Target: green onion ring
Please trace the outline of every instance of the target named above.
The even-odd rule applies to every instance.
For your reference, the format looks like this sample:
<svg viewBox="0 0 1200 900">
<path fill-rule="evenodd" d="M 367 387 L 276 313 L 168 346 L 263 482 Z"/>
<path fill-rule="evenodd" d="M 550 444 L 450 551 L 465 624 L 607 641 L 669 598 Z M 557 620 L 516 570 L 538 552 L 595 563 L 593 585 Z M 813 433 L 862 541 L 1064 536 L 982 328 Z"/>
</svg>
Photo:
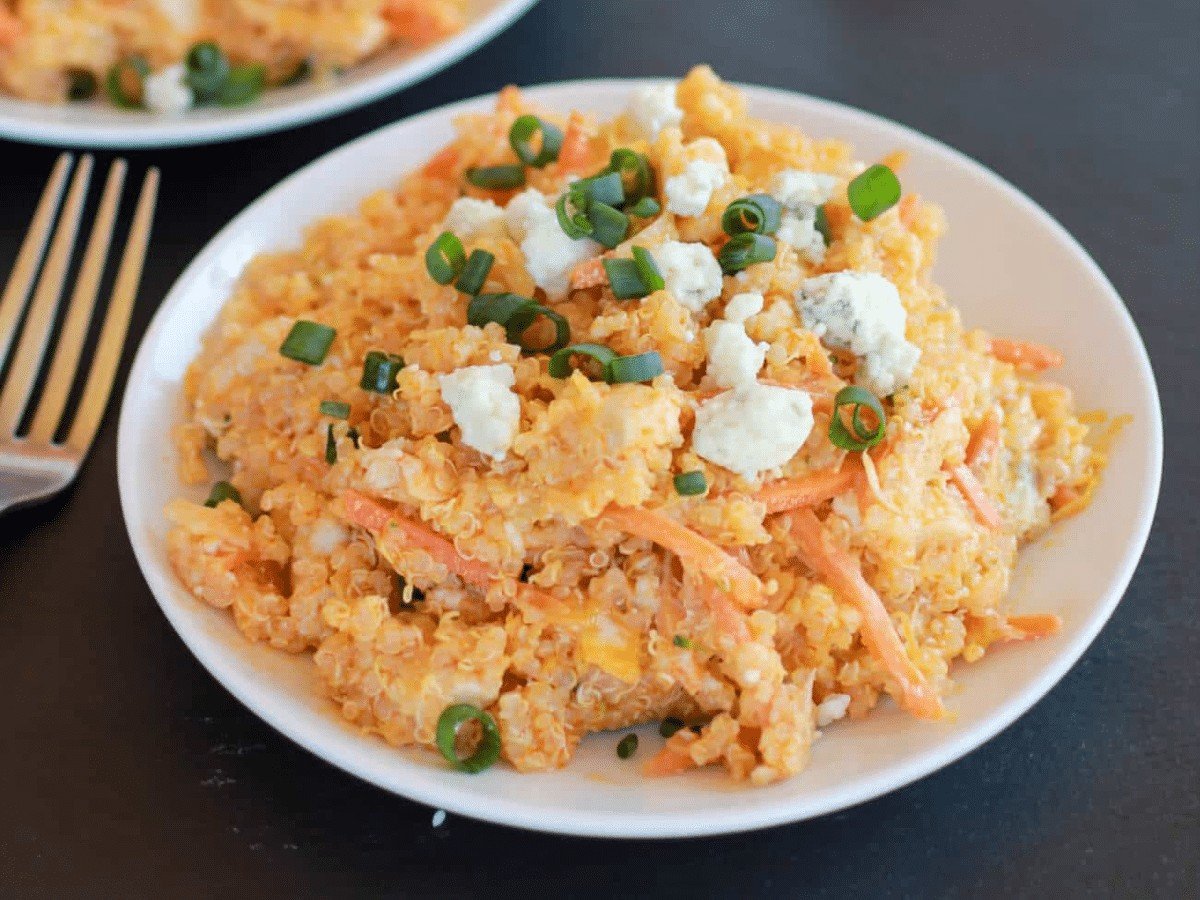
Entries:
<svg viewBox="0 0 1200 900">
<path fill-rule="evenodd" d="M 214 97 L 216 104 L 225 107 L 232 107 L 245 105 L 258 98 L 266 87 L 266 68 L 258 64 L 246 64 L 230 68 Z"/>
<path fill-rule="evenodd" d="M 392 394 L 398 387 L 397 373 L 405 366 L 405 361 L 401 356 L 381 351 L 372 350 L 365 355 L 360 383 L 360 388 L 366 391 L 381 394 Z"/>
<path fill-rule="evenodd" d="M 620 759 L 627 759 L 633 756 L 638 749 L 639 739 L 637 733 L 630 733 L 623 737 L 617 744 L 616 753 Z"/>
<path fill-rule="evenodd" d="M 436 744 L 443 757 L 457 770 L 471 774 L 476 774 L 492 766 L 500 758 L 501 740 L 496 722 L 490 714 L 470 704 L 461 703 L 448 706 L 439 717 L 436 732 Z M 459 727 L 468 720 L 478 721 L 482 727 L 482 735 L 474 753 L 467 758 L 460 758 L 457 753 L 456 740 Z"/>
<path fill-rule="evenodd" d="M 617 357 L 616 352 L 603 345 L 591 343 L 582 343 L 565 347 L 555 352 L 550 358 L 548 370 L 551 376 L 557 378 L 567 378 L 577 368 L 573 365 L 572 357 L 578 355 L 590 357 L 600 365 L 606 381 L 609 364 Z"/>
<path fill-rule="evenodd" d="M 523 164 L 537 168 L 542 168 L 557 159 L 564 139 L 563 132 L 556 126 L 533 115 L 523 115 L 515 120 L 510 129 L 509 136 L 510 145 Z M 540 131 L 542 138 L 541 149 L 535 152 L 531 139 Z"/>
<path fill-rule="evenodd" d="M 665 289 L 665 281 L 653 257 L 647 249 L 635 245 L 632 249 L 633 260 L 642 279 L 649 293 Z"/>
<path fill-rule="evenodd" d="M 556 205 L 556 213 L 559 224 L 565 234 L 574 239 L 578 239 L 590 236 L 593 231 L 593 227 L 585 212 L 587 201 L 586 195 L 582 191 L 576 192 L 568 189 L 559 199 Z"/>
<path fill-rule="evenodd" d="M 640 199 L 632 206 L 627 208 L 627 212 L 631 215 L 640 218 L 649 218 L 658 215 L 661 211 L 661 206 L 656 199 L 646 196 Z"/>
<path fill-rule="evenodd" d="M 222 502 L 226 500 L 231 500 L 241 506 L 243 502 L 239 491 L 229 481 L 218 481 L 213 486 L 207 499 L 203 505 L 209 508 L 215 508 Z"/>
<path fill-rule="evenodd" d="M 619 356 L 610 362 L 608 368 L 609 375 L 608 379 L 610 383 L 634 383 L 647 382 L 662 374 L 665 370 L 661 356 L 655 350 L 640 354 L 627 356 Z"/>
<path fill-rule="evenodd" d="M 467 260 L 455 285 L 457 289 L 463 293 L 471 295 L 479 294 L 495 261 L 495 255 L 482 249 L 474 249 Z"/>
<path fill-rule="evenodd" d="M 449 285 L 463 270 L 466 264 L 465 250 L 459 238 L 450 231 L 444 231 L 434 241 L 425 253 L 426 268 L 431 278 L 441 285 Z"/>
<path fill-rule="evenodd" d="M 654 173 L 647 157 L 627 148 L 620 148 L 613 151 L 610 157 L 609 170 L 619 176 L 628 202 L 636 202 L 654 191 Z"/>
<path fill-rule="evenodd" d="M 480 188 L 501 190 L 514 189 L 524 186 L 526 182 L 526 177 L 524 167 L 520 165 L 499 165 L 486 167 L 476 167 L 467 169 L 465 175 L 467 181 L 471 184 Z"/>
<path fill-rule="evenodd" d="M 752 264 L 771 261 L 776 256 L 776 243 L 772 238 L 752 232 L 743 232 L 731 238 L 722 248 L 717 258 L 724 273 L 731 274 L 745 269 Z"/>
<path fill-rule="evenodd" d="M 336 335 L 336 330 L 329 326 L 305 320 L 297 320 L 279 349 L 280 355 L 293 360 L 311 365 L 319 365 L 323 362 Z"/>
<path fill-rule="evenodd" d="M 570 340 L 570 327 L 566 319 L 556 312 L 528 298 L 513 294 L 491 294 L 474 296 L 468 305 L 467 316 L 469 324 L 479 326 L 494 322 L 505 327 L 507 340 L 521 347 L 525 353 L 549 352 L 553 353 L 566 346 Z M 531 347 L 523 341 L 524 334 L 540 316 L 549 319 L 555 325 L 555 340 L 547 347 Z"/>
<path fill-rule="evenodd" d="M 629 218 L 624 213 L 610 205 L 593 200 L 588 207 L 587 214 L 593 229 L 592 238 L 608 249 L 616 248 L 626 237 L 629 230 Z"/>
<path fill-rule="evenodd" d="M 835 397 L 834 409 L 829 428 L 829 437 L 832 443 L 839 448 L 851 451 L 864 451 L 880 443 L 884 438 L 886 431 L 886 415 L 879 399 L 869 391 L 859 386 L 851 385 L 840 390 Z M 879 424 L 872 430 L 867 428 L 860 418 L 861 407 L 868 407 L 875 415 Z M 841 411 L 844 406 L 852 406 L 851 419 L 851 429 L 847 428 Z"/>
<path fill-rule="evenodd" d="M 680 719 L 673 717 L 667 717 L 662 720 L 659 727 L 659 733 L 664 738 L 669 738 L 676 732 L 685 727 L 685 723 Z"/>
<path fill-rule="evenodd" d="M 863 221 L 870 221 L 888 210 L 899 201 L 902 191 L 900 183 L 894 172 L 887 165 L 877 164 L 868 168 L 848 183 L 847 192 L 850 206 L 854 213 Z"/>
<path fill-rule="evenodd" d="M 703 472 L 697 470 L 675 475 L 673 479 L 673 484 L 676 492 L 682 496 L 694 496 L 704 494 L 708 487 L 707 480 Z"/>
<path fill-rule="evenodd" d="M 143 109 L 143 98 L 142 93 L 145 80 L 152 72 L 148 63 L 142 56 L 132 56 L 114 63 L 107 73 L 105 84 L 107 92 L 113 104 L 122 109 Z M 131 80 L 136 79 L 136 86 L 127 83 L 127 79 Z M 129 93 L 131 87 L 136 87 L 136 94 Z"/>
<path fill-rule="evenodd" d="M 95 74 L 87 69 L 73 69 L 68 71 L 67 99 L 73 102 L 85 101 L 90 99 L 95 95 L 97 88 L 97 80 Z"/>
<path fill-rule="evenodd" d="M 185 58 L 185 82 L 193 91 L 198 103 L 202 103 L 212 100 L 218 93 L 228 77 L 230 70 L 228 58 L 218 45 L 210 41 L 194 44 Z"/>
<path fill-rule="evenodd" d="M 585 192 L 589 202 L 601 203 L 614 207 L 619 207 L 625 202 L 626 196 L 621 178 L 618 173 L 605 171 L 591 177 L 574 182 L 571 186 L 571 190 Z"/>
<path fill-rule="evenodd" d="M 814 227 L 823 237 L 826 247 L 828 247 L 832 244 L 833 240 L 832 230 L 827 216 L 826 207 L 823 203 L 816 210 L 814 222 Z"/>
<path fill-rule="evenodd" d="M 328 465 L 335 465 L 338 459 L 337 445 L 334 433 L 333 425 L 331 422 L 328 426 L 325 453 L 325 459 Z"/>
<path fill-rule="evenodd" d="M 782 205 L 768 194 L 754 194 L 737 199 L 728 205 L 722 216 L 722 226 L 725 232 L 732 237 L 742 233 L 771 234 L 778 230 L 782 219 Z"/>
<path fill-rule="evenodd" d="M 320 402 L 319 407 L 320 414 L 334 418 L 344 420 L 348 418 L 351 410 L 350 404 L 342 401 L 330 400 L 325 400 Z"/>
</svg>

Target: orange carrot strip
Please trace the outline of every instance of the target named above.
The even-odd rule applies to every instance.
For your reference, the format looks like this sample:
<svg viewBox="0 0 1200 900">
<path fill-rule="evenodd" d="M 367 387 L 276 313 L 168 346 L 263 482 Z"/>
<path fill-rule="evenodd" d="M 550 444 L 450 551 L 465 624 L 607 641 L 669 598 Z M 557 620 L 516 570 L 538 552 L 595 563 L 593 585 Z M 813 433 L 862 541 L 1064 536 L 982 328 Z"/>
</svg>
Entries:
<svg viewBox="0 0 1200 900">
<path fill-rule="evenodd" d="M 986 463 L 998 449 L 1000 441 L 1000 423 L 995 416 L 990 414 L 971 437 L 965 452 L 965 464 L 973 469 L 979 463 Z"/>
<path fill-rule="evenodd" d="M 966 464 L 947 468 L 947 472 L 951 481 L 955 484 L 975 513 L 977 521 L 986 527 L 997 530 L 1003 527 L 1003 519 L 999 511 L 971 469 Z"/>
<path fill-rule="evenodd" d="M 387 0 L 381 10 L 380 15 L 384 19 L 393 35 L 418 46 L 424 46 L 450 34 L 457 28 L 456 16 L 427 8 L 423 0 Z"/>
<path fill-rule="evenodd" d="M 710 579 L 723 590 L 728 590 L 742 608 L 758 608 L 765 604 L 758 578 L 737 560 L 712 542 L 660 512 L 641 508 L 610 506 L 600 517 L 621 530 L 656 543 L 679 556 L 686 569 Z"/>
<path fill-rule="evenodd" d="M 515 116 L 520 114 L 522 107 L 522 99 L 520 91 L 518 87 L 514 85 L 507 85 L 498 92 L 497 98 L 496 109 L 498 113 L 504 113 Z"/>
<path fill-rule="evenodd" d="M 573 269 L 570 276 L 570 290 L 578 290 L 597 287 L 608 284 L 608 278 L 601 258 L 592 258 L 582 262 Z"/>
<path fill-rule="evenodd" d="M 808 473 L 798 478 L 780 481 L 764 486 L 754 497 L 764 503 L 768 514 L 787 511 L 802 507 L 812 506 L 839 495 L 853 486 L 861 471 L 858 464 L 847 459 L 840 468 L 830 468 Z"/>
<path fill-rule="evenodd" d="M 880 160 L 881 164 L 886 165 L 894 171 L 898 171 L 905 166 L 910 156 L 909 151 L 900 150 L 896 150 L 887 154 Z"/>
<path fill-rule="evenodd" d="M 5 6 L 0 6 L 0 47 L 12 47 L 24 34 L 24 26 L 21 20 Z"/>
<path fill-rule="evenodd" d="M 699 593 L 708 606 L 714 622 L 719 632 L 731 638 L 735 644 L 742 644 L 752 640 L 745 613 L 734 605 L 726 594 L 710 584 L 701 584 Z"/>
<path fill-rule="evenodd" d="M 1062 366 L 1065 360 L 1063 354 L 1055 348 L 1033 342 L 996 338 L 991 338 L 989 344 L 989 353 L 999 360 L 1027 370 L 1038 372 Z"/>
<path fill-rule="evenodd" d="M 1021 633 L 1021 639 L 1035 639 L 1055 635 L 1062 627 L 1062 618 L 1055 614 L 1045 613 L 1039 614 L 1011 615 L 1007 617 L 1007 624 Z"/>
<path fill-rule="evenodd" d="M 916 214 L 920 201 L 919 195 L 915 194 L 905 194 L 899 202 L 898 207 L 898 214 L 901 221 L 907 228 L 911 228 L 915 221 Z"/>
<path fill-rule="evenodd" d="M 456 174 L 456 170 L 460 161 L 459 151 L 455 146 L 451 145 L 444 148 L 434 155 L 425 165 L 422 170 L 423 174 L 428 177 L 438 179 L 447 179 Z"/>
<path fill-rule="evenodd" d="M 426 524 L 397 515 L 395 510 L 351 488 L 342 494 L 346 520 L 371 532 L 377 540 L 397 550 L 420 549 L 469 584 L 485 590 L 501 576 L 485 563 L 463 557 L 448 539 L 434 531 Z M 533 585 L 521 583 L 517 584 L 517 599 L 526 605 L 542 612 L 566 613 L 566 608 L 559 599 Z"/>
<path fill-rule="evenodd" d="M 570 115 L 558 158 L 559 172 L 581 174 L 587 169 L 592 156 L 591 137 L 588 132 L 586 120 L 582 113 L 574 110 Z"/>
<path fill-rule="evenodd" d="M 679 774 L 697 766 L 687 750 L 688 745 L 695 737 L 690 731 L 680 730 L 670 737 L 661 750 L 643 765 L 642 772 L 646 777 L 666 777 Z"/>
<path fill-rule="evenodd" d="M 863 577 L 858 562 L 830 540 L 820 522 L 811 510 L 803 509 L 792 513 L 791 533 L 798 543 L 802 561 L 828 583 L 838 596 L 858 609 L 862 617 L 861 634 L 864 645 L 871 654 L 884 668 L 895 683 L 896 698 L 902 708 L 919 717 L 933 719 L 941 717 L 944 711 L 938 694 L 909 658 L 880 597 Z"/>
</svg>

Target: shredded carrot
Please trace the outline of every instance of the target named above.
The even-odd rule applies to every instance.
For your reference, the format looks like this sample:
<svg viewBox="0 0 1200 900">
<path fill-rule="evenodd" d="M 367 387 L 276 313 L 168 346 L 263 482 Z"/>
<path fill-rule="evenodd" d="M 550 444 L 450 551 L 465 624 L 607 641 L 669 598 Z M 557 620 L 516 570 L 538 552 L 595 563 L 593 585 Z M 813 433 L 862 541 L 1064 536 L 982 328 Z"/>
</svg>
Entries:
<svg viewBox="0 0 1200 900">
<path fill-rule="evenodd" d="M 570 277 L 570 290 L 580 290 L 602 286 L 608 283 L 607 273 L 603 266 L 602 259 L 597 257 L 586 260 L 577 265 L 572 271 Z"/>
<path fill-rule="evenodd" d="M 1064 362 L 1064 357 L 1060 350 L 1033 342 L 994 338 L 990 338 L 989 351 L 996 359 L 1030 371 L 1038 372 L 1062 366 Z"/>
<path fill-rule="evenodd" d="M 853 487 L 861 472 L 859 464 L 847 458 L 841 466 L 818 470 L 797 478 L 775 482 L 761 488 L 754 498 L 764 503 L 768 514 L 781 512 L 814 505 L 830 499 Z"/>
<path fill-rule="evenodd" d="M 916 214 L 920 201 L 919 195 L 912 193 L 903 195 L 897 207 L 900 220 L 905 227 L 911 229 L 915 221 Z"/>
<path fill-rule="evenodd" d="M 863 643 L 871 654 L 884 668 L 895 683 L 896 699 L 904 709 L 917 716 L 932 719 L 941 717 L 944 711 L 938 694 L 909 658 L 881 598 L 864 578 L 857 560 L 832 542 L 814 513 L 806 508 L 793 513 L 791 517 L 791 533 L 798 543 L 800 556 L 804 563 L 826 581 L 842 600 L 853 605 L 862 615 L 861 635 Z"/>
<path fill-rule="evenodd" d="M 1008 616 L 1006 621 L 1009 626 L 1021 633 L 1020 639 L 1034 639 L 1047 637 L 1055 634 L 1062 629 L 1062 619 L 1056 614 L 1043 613 L 1045 614 L 1029 614 Z"/>
<path fill-rule="evenodd" d="M 1003 527 L 1003 519 L 999 511 L 971 469 L 966 464 L 946 468 L 947 473 L 972 509 L 978 522 L 994 531 Z"/>
<path fill-rule="evenodd" d="M 752 640 L 745 613 L 734 605 L 726 594 L 709 584 L 701 583 L 698 592 L 708 606 L 717 630 L 722 634 L 732 639 L 734 643 L 739 645 Z"/>
<path fill-rule="evenodd" d="M 839 202 L 829 201 L 824 206 L 826 218 L 832 238 L 837 239 L 845 227 L 849 225 L 853 218 L 853 213 L 847 202 Z"/>
<path fill-rule="evenodd" d="M 710 578 L 721 590 L 728 590 L 738 604 L 744 608 L 760 608 L 765 602 L 758 577 L 735 558 L 712 542 L 659 511 L 611 505 L 600 517 L 623 531 L 654 542 L 678 555 L 687 571 Z"/>
<path fill-rule="evenodd" d="M 485 563 L 463 557 L 448 539 L 436 532 L 424 523 L 398 515 L 395 510 L 353 489 L 343 492 L 342 497 L 346 520 L 372 533 L 378 543 L 389 548 L 389 552 L 417 549 L 422 550 L 464 581 L 478 588 L 485 589 L 501 576 Z M 562 602 L 552 595 L 532 585 L 519 583 L 517 587 L 517 598 L 525 607 L 544 612 L 566 613 Z"/>
<path fill-rule="evenodd" d="M 908 151 L 900 150 L 896 150 L 885 155 L 880 161 L 884 165 L 886 165 L 894 171 L 898 171 L 904 167 L 908 161 L 910 155 Z"/>
<path fill-rule="evenodd" d="M 1000 424 L 995 415 L 989 414 L 976 431 L 972 434 L 965 452 L 965 464 L 973 469 L 979 464 L 986 464 L 998 449 L 1000 442 Z"/>
<path fill-rule="evenodd" d="M 423 174 L 427 177 L 442 180 L 447 180 L 456 175 L 460 159 L 459 151 L 452 145 L 444 148 L 433 156 L 425 165 L 422 170 Z"/>
<path fill-rule="evenodd" d="M 676 775 L 696 767 L 696 763 L 687 751 L 688 745 L 695 739 L 695 735 L 687 729 L 681 729 L 670 737 L 660 751 L 643 765 L 642 772 L 646 777 L 666 777 Z"/>
<path fill-rule="evenodd" d="M 1082 495 L 1080 491 L 1076 486 L 1063 484 L 1059 486 L 1049 500 L 1050 505 L 1052 510 L 1056 512 L 1079 500 Z"/>
<path fill-rule="evenodd" d="M 582 174 L 589 166 L 592 156 L 591 136 L 588 130 L 586 119 L 581 112 L 573 111 L 570 116 L 558 157 L 559 172 L 563 174 L 571 173 Z"/>
</svg>

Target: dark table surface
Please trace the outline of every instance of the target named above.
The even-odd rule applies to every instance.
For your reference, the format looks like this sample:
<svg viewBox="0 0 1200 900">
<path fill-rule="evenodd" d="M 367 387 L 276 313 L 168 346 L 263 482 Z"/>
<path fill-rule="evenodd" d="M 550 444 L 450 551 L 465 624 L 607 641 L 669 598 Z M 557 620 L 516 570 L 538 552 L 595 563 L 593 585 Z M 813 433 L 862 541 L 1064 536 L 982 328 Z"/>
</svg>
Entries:
<svg viewBox="0 0 1200 900">
<path fill-rule="evenodd" d="M 0 895 L 378 894 L 495 897 L 519 888 L 541 895 L 689 894 L 703 896 L 1196 895 L 1200 852 L 1200 664 L 1196 426 L 1200 162 L 1200 5 L 1193 0 L 1023 0 L 1019 2 L 748 0 L 546 0 L 484 50 L 419 86 L 359 111 L 294 131 L 224 146 L 130 154 L 136 170 L 154 162 L 164 171 L 162 206 L 132 329 L 138 335 L 183 267 L 223 223 L 276 180 L 349 139 L 414 112 L 505 85 L 604 75 L 682 74 L 694 61 L 711 61 L 726 77 L 805 91 L 893 117 L 967 152 L 1027 191 L 1078 237 L 1115 282 L 1143 333 L 1162 388 L 1168 440 L 1163 497 L 1145 556 L 1121 607 L 1081 662 L 1039 705 L 995 740 L 939 773 L 874 802 L 811 822 L 728 838 L 657 843 L 586 841 L 518 832 L 454 817 L 435 831 L 429 809 L 366 786 L 295 747 L 247 712 L 199 667 L 169 627 L 142 581 L 119 518 L 113 409 L 75 488 L 50 503 L 0 519 Z M 9 264 L 54 154 L 52 150 L 4 144 L 4 189 L 0 203 L 0 266 Z"/>
</svg>

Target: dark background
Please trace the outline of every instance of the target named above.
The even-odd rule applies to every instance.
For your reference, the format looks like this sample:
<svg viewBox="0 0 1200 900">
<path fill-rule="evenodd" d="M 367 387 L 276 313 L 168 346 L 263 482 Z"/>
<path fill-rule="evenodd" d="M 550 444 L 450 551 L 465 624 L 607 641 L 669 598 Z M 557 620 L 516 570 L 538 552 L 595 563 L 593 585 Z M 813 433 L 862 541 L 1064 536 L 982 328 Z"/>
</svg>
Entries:
<svg viewBox="0 0 1200 900">
<path fill-rule="evenodd" d="M 880 800 L 811 822 L 728 838 L 669 842 L 599 842 L 522 833 L 455 817 L 434 831 L 430 810 L 367 786 L 297 749 L 247 712 L 200 668 L 168 626 L 140 578 L 120 520 L 115 477 L 115 408 L 75 488 L 48 504 L 0 519 L 0 895 L 376 894 L 460 896 L 686 894 L 694 896 L 1197 895 L 1200 849 L 1200 669 L 1196 426 L 1200 160 L 1200 6 L 1195 0 L 966 2 L 546 0 L 491 45 L 427 82 L 355 113 L 294 131 L 216 147 L 129 154 L 136 173 L 152 162 L 164 170 L 162 203 L 133 327 L 137 336 L 182 268 L 224 222 L 278 179 L 350 138 L 418 111 L 504 85 L 603 75 L 682 75 L 693 62 L 709 61 L 728 78 L 795 89 L 859 106 L 909 124 L 968 153 L 1024 189 L 1075 234 L 1106 270 L 1134 314 L 1157 371 L 1168 428 L 1164 492 L 1146 554 L 1121 607 L 1082 661 L 1036 708 L 995 740 L 945 770 Z M 0 144 L 5 174 L 0 204 L 0 268 L 9 265 L 54 155 L 49 149 Z"/>
</svg>

